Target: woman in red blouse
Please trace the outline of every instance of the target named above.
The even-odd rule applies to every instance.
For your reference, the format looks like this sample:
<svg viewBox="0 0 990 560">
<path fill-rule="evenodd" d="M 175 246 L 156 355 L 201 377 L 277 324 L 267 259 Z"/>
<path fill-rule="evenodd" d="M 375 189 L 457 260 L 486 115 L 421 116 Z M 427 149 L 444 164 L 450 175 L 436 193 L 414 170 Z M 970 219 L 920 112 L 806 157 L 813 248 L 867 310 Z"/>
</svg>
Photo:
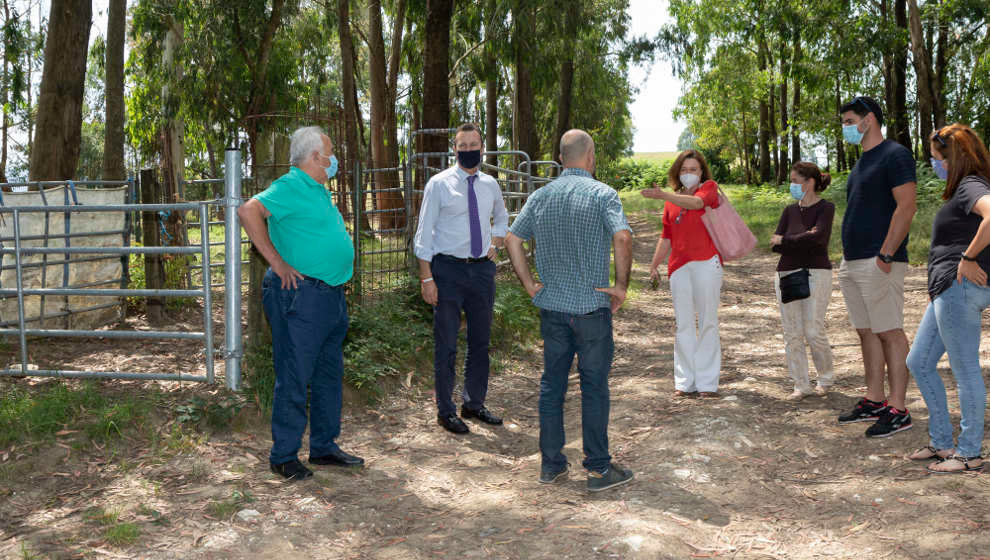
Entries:
<svg viewBox="0 0 990 560">
<path fill-rule="evenodd" d="M 674 309 L 676 326 L 674 359 L 675 395 L 683 396 L 717 397 L 721 360 L 721 351 L 717 317 L 723 273 L 721 258 L 701 218 L 705 207 L 718 207 L 718 185 L 713 181 L 705 157 L 698 150 L 685 150 L 679 154 L 668 173 L 668 182 L 673 192 L 656 187 L 642 191 L 644 197 L 665 200 L 662 220 L 663 228 L 650 267 L 651 278 L 658 279 L 658 265 L 669 257 L 667 269 Z"/>
</svg>

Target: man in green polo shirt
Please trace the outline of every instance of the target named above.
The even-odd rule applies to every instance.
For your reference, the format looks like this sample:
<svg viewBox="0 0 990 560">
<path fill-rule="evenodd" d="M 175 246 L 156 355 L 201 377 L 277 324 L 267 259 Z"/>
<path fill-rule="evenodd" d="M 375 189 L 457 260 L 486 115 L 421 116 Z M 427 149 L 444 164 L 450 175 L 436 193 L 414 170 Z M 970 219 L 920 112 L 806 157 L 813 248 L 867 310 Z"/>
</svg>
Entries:
<svg viewBox="0 0 990 560">
<path fill-rule="evenodd" d="M 292 481 L 312 477 L 312 472 L 300 462 L 297 455 L 307 423 L 307 399 L 309 395 L 310 452 L 309 463 L 318 465 L 361 466 L 364 459 L 343 452 L 334 441 L 340 435 L 343 369 L 342 344 L 349 326 L 343 286 L 353 275 L 354 248 L 342 217 L 324 183 L 336 174 L 337 164 L 331 140 L 317 127 L 304 127 L 292 133 L 290 148 L 291 170 L 237 210 L 243 226 L 253 244 L 270 265 L 263 282 L 263 306 L 272 329 L 273 359 L 276 378 L 273 398 L 272 427 L 273 444 L 270 455 L 270 470 Z"/>
</svg>

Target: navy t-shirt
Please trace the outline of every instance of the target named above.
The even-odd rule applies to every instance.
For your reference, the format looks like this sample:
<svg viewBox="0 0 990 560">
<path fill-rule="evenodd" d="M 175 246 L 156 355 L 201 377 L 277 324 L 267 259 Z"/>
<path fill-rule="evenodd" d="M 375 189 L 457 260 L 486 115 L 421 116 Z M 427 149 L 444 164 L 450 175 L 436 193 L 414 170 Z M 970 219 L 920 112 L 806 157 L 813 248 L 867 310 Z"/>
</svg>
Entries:
<svg viewBox="0 0 990 560">
<path fill-rule="evenodd" d="M 841 235 L 845 260 L 872 258 L 879 254 L 889 228 L 891 220 L 897 205 L 892 190 L 899 186 L 916 181 L 915 161 L 910 151 L 900 144 L 891 140 L 886 140 L 875 147 L 863 153 L 855 165 L 847 180 L 847 206 L 843 219 Z M 908 240 L 907 236 L 893 255 L 894 261 L 907 262 L 907 246 Z"/>
<path fill-rule="evenodd" d="M 972 175 L 963 178 L 950 199 L 939 209 L 933 222 L 931 243 L 928 266 L 928 292 L 933 299 L 950 287 L 957 277 L 958 267 L 962 255 L 975 237 L 983 218 L 972 211 L 976 204 L 983 196 L 990 196 L 990 182 L 979 176 Z M 990 248 L 985 248 L 982 252 L 975 256 L 982 269 L 990 275 Z"/>
</svg>

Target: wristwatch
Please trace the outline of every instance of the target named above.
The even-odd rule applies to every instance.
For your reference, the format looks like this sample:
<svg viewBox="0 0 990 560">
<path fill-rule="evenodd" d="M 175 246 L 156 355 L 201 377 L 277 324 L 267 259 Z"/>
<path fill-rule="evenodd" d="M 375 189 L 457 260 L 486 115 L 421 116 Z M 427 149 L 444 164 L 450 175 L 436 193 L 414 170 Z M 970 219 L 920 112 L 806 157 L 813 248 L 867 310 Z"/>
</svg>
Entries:
<svg viewBox="0 0 990 560">
<path fill-rule="evenodd" d="M 887 264 L 889 264 L 893 262 L 893 257 L 890 255 L 881 253 L 876 256 L 881 260 L 881 261 Z"/>
<path fill-rule="evenodd" d="M 977 262 L 977 258 L 972 258 L 968 256 L 967 256 L 965 252 L 962 252 L 961 255 L 962 260 L 973 262 Z"/>
</svg>

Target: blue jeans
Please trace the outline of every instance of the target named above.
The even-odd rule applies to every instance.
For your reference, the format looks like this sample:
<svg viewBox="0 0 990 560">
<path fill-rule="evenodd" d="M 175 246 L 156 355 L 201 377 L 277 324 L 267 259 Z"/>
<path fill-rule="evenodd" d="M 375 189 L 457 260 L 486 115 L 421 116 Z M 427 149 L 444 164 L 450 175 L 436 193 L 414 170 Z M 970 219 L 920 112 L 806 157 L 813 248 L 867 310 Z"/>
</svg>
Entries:
<svg viewBox="0 0 990 560">
<path fill-rule="evenodd" d="M 607 433 L 610 405 L 608 379 L 614 352 L 611 309 L 605 307 L 583 315 L 577 315 L 540 309 L 541 333 L 544 343 L 544 372 L 541 379 L 539 401 L 540 445 L 543 471 L 559 472 L 568 463 L 562 451 L 565 443 L 563 407 L 573 357 L 577 354 L 581 393 L 583 445 L 585 457 L 582 465 L 589 470 L 604 472 L 610 465 Z"/>
<path fill-rule="evenodd" d="M 951 369 L 958 387 L 961 417 L 957 453 L 966 457 L 981 455 L 986 401 L 986 391 L 979 360 L 981 312 L 990 305 L 990 287 L 980 287 L 964 279 L 962 283 L 953 282 L 951 287 L 936 297 L 928 306 L 919 327 L 907 359 L 907 365 L 915 379 L 929 410 L 929 432 L 932 446 L 938 449 L 953 449 L 953 429 L 950 421 L 944 384 L 936 369 L 936 365 L 943 354 L 947 352 Z"/>
<path fill-rule="evenodd" d="M 431 262 L 431 269 L 438 293 L 438 301 L 434 309 L 434 365 L 435 393 L 439 416 L 445 417 L 457 413 L 452 396 L 455 383 L 455 364 L 462 309 L 466 318 L 467 346 L 462 397 L 465 407 L 477 411 L 484 406 L 487 393 L 490 365 L 489 348 L 495 291 L 495 263 L 489 260 L 471 263 L 462 262 L 438 253 Z"/>
<path fill-rule="evenodd" d="M 263 306 L 272 330 L 272 349 L 276 379 L 273 398 L 272 425 L 273 445 L 270 454 L 271 464 L 280 464 L 296 459 L 307 423 L 307 397 L 309 395 L 310 457 L 324 456 L 339 449 L 335 441 L 341 429 L 342 386 L 343 368 L 342 346 L 349 324 L 343 288 L 330 286 L 319 280 L 308 277 L 297 283 L 297 290 L 283 288 L 280 278 L 269 268 L 263 280 Z"/>
</svg>

